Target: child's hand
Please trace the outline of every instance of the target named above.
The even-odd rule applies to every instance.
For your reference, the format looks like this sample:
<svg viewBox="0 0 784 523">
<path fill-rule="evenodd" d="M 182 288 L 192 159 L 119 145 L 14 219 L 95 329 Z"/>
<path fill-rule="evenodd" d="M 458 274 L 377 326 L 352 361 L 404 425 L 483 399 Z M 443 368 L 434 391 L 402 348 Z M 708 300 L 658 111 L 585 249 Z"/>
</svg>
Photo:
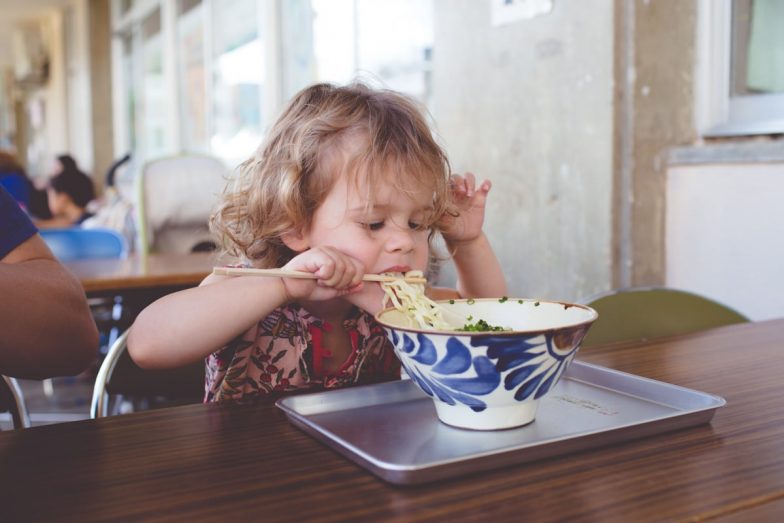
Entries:
<svg viewBox="0 0 784 523">
<path fill-rule="evenodd" d="M 362 278 L 364 274 L 364 268 L 360 261 L 333 248 L 324 246 L 312 248 L 298 255 L 283 267 L 284 269 L 308 272 L 319 276 L 318 280 L 282 278 L 283 285 L 289 300 L 303 299 L 312 300 L 326 300 L 358 291 L 362 288 Z"/>
<path fill-rule="evenodd" d="M 452 175 L 451 184 L 454 206 L 439 222 L 444 239 L 449 243 L 453 244 L 470 242 L 478 238 L 482 232 L 486 199 L 492 183 L 486 179 L 479 187 L 476 187 L 476 179 L 473 173 L 466 173 L 464 177 L 456 174 Z"/>
</svg>

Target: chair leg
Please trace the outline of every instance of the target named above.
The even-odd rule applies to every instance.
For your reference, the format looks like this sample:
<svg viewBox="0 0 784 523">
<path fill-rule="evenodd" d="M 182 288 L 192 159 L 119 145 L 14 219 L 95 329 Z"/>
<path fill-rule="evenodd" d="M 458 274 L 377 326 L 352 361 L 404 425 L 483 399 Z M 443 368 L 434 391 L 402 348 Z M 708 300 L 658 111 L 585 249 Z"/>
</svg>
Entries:
<svg viewBox="0 0 784 523">
<path fill-rule="evenodd" d="M 14 429 L 27 428 L 31 426 L 31 422 L 29 416 L 25 403 L 23 393 L 17 381 L 13 378 L 5 376 L 0 376 L 0 387 L 4 388 L 3 392 L 7 394 L 11 403 L 9 410 L 11 414 Z"/>
</svg>

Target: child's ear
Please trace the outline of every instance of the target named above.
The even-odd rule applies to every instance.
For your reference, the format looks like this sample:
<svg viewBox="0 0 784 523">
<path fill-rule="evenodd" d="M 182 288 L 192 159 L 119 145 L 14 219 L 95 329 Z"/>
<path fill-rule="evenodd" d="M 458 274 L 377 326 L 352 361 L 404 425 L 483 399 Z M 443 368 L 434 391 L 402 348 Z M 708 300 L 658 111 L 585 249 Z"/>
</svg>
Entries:
<svg viewBox="0 0 784 523">
<path fill-rule="evenodd" d="M 306 235 L 298 230 L 291 230 L 282 234 L 281 239 L 288 248 L 295 252 L 303 252 L 309 248 L 309 244 Z"/>
</svg>

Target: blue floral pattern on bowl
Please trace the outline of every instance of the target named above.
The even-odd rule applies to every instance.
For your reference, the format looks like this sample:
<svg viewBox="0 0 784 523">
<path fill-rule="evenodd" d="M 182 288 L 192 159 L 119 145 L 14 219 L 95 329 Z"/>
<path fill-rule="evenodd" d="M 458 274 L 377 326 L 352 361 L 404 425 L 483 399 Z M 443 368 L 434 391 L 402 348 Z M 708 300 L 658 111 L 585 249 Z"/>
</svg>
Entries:
<svg viewBox="0 0 784 523">
<path fill-rule="evenodd" d="M 415 342 L 406 332 L 399 334 L 393 330 L 389 330 L 390 338 L 405 370 L 424 392 L 450 405 L 460 402 L 478 413 L 488 406 L 480 399 L 502 385 L 506 391 L 515 389 L 514 400 L 519 401 L 542 398 L 559 379 L 579 348 L 579 344 L 562 349 L 556 346 L 554 333 L 537 334 L 527 337 L 485 336 L 468 338 L 471 347 L 485 347 L 485 354 L 472 356 L 472 350 L 457 336 L 450 336 L 446 343 L 446 352 L 440 360 L 433 342 L 425 334 L 417 333 Z M 412 364 L 409 359 L 429 368 L 429 377 Z M 580 340 L 586 334 L 583 330 Z"/>
</svg>

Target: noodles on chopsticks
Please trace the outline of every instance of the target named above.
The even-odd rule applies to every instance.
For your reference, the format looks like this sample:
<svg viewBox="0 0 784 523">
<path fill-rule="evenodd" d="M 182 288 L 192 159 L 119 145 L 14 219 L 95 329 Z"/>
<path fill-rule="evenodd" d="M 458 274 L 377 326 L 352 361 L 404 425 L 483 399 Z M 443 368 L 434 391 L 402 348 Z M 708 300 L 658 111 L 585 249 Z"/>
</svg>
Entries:
<svg viewBox="0 0 784 523">
<path fill-rule="evenodd" d="M 411 326 L 423 329 L 454 330 L 457 328 L 443 319 L 443 311 L 439 305 L 425 295 L 425 289 L 424 284 L 411 284 L 399 277 L 393 281 L 380 283 L 385 295 L 383 307 L 391 305 L 407 317 Z M 423 277 L 422 271 L 409 271 L 404 276 L 411 277 Z"/>
<path fill-rule="evenodd" d="M 381 307 L 387 307 L 391 304 L 397 311 L 401 312 L 408 321 L 410 328 L 473 332 L 502 331 L 511 330 L 502 326 L 492 325 L 482 319 L 475 320 L 472 316 L 464 317 L 452 311 L 448 311 L 425 295 L 425 285 L 421 283 L 411 283 L 400 277 L 401 273 L 388 273 L 384 275 L 395 276 L 394 280 L 382 282 L 380 284 L 385 294 Z M 423 278 L 423 271 L 409 271 L 403 275 L 407 278 L 414 277 Z M 445 310 L 463 326 L 457 326 L 445 320 L 444 315 Z M 504 303 L 509 298 L 503 297 L 498 301 Z M 466 303 L 471 304 L 475 300 L 469 299 Z M 454 304 L 454 299 L 449 301 Z"/>
</svg>

